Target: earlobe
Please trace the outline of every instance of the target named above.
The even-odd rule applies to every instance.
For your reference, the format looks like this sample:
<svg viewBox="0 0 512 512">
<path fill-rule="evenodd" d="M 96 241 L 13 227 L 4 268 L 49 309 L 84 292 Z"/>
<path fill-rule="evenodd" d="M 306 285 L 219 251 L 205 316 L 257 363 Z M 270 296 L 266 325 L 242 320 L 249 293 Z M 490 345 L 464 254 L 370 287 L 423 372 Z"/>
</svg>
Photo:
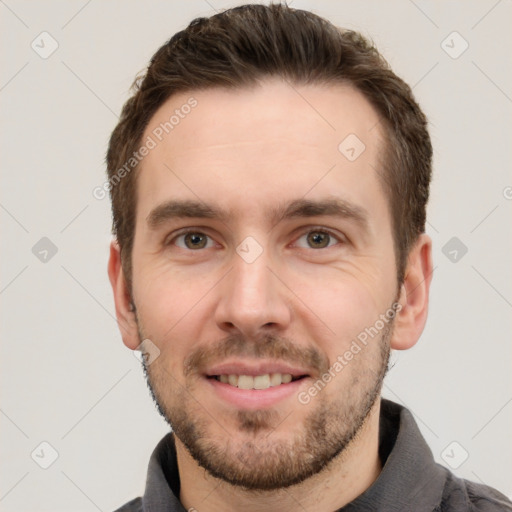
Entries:
<svg viewBox="0 0 512 512">
<path fill-rule="evenodd" d="M 432 277 L 432 243 L 429 235 L 421 234 L 409 254 L 404 280 L 401 286 L 399 301 L 401 308 L 395 319 L 394 329 L 391 344 L 391 349 L 404 350 L 410 348 L 415 345 L 423 331 L 426 322 L 428 311 L 429 290 Z"/>
<path fill-rule="evenodd" d="M 128 289 L 121 262 L 120 248 L 116 240 L 113 240 L 110 245 L 110 253 L 108 265 L 108 273 L 114 296 L 115 307 L 117 320 L 124 344 L 130 349 L 135 350 L 139 345 L 139 337 L 134 305 Z"/>
</svg>

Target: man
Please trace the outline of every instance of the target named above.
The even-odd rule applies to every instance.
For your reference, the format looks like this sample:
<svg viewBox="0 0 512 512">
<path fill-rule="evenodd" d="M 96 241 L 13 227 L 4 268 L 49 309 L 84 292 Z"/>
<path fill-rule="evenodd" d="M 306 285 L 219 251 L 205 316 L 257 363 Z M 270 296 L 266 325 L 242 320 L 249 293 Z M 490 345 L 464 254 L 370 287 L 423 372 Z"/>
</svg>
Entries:
<svg viewBox="0 0 512 512">
<path fill-rule="evenodd" d="M 112 134 L 107 159 L 116 240 L 112 243 L 108 269 L 124 344 L 144 352 L 143 367 L 156 405 L 173 430 L 157 446 L 150 460 L 145 493 L 118 510 L 126 511 L 357 510 L 512 510 L 512 505 L 502 494 L 486 486 L 459 479 L 435 462 L 408 410 L 379 396 L 391 349 L 404 350 L 415 345 L 425 326 L 432 273 L 431 242 L 424 229 L 431 171 L 432 150 L 426 120 L 407 85 L 391 71 L 376 49 L 357 33 L 341 30 L 315 15 L 281 5 L 246 5 L 194 21 L 156 52 Z"/>
</svg>

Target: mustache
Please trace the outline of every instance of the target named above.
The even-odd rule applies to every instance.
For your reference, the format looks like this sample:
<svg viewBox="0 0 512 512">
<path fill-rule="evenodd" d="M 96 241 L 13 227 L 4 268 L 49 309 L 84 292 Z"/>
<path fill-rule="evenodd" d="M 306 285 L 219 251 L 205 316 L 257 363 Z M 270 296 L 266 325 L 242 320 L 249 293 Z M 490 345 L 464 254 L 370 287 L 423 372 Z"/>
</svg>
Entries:
<svg viewBox="0 0 512 512">
<path fill-rule="evenodd" d="M 198 347 L 184 360 L 184 376 L 204 374 L 209 366 L 221 362 L 229 357 L 248 357 L 258 359 L 266 359 L 277 360 L 291 364 L 297 364 L 311 370 L 313 374 L 321 375 L 329 370 L 329 361 L 327 356 L 314 347 L 301 347 L 294 343 L 290 339 L 272 334 L 266 334 L 255 340 L 250 340 L 241 335 L 231 335 L 211 345 Z"/>
</svg>

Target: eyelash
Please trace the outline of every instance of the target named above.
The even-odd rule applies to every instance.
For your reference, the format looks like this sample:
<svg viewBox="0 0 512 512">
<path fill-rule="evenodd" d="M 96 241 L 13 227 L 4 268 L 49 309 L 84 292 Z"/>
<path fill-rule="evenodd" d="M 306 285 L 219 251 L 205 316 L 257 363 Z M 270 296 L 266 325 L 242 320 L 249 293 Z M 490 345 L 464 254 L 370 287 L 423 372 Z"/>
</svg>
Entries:
<svg viewBox="0 0 512 512">
<path fill-rule="evenodd" d="M 330 230 L 323 227 L 317 226 L 312 227 L 308 227 L 307 230 L 301 232 L 301 233 L 295 240 L 295 242 L 301 238 L 309 234 L 314 232 L 323 233 L 328 235 L 333 238 L 339 243 L 345 243 L 346 241 L 345 237 L 336 234 Z M 164 245 L 166 246 L 173 245 L 178 238 L 183 237 L 189 234 L 201 234 L 207 236 L 210 240 L 214 239 L 208 235 L 201 230 L 201 228 L 195 229 L 188 228 L 181 231 L 176 234 L 170 239 L 165 241 Z M 309 249 L 317 251 L 321 249 L 328 249 L 334 246 L 332 245 L 327 245 L 329 246 L 318 249 L 310 248 Z M 195 250 L 190 249 L 184 249 L 193 252 Z M 305 247 L 300 249 L 306 249 Z"/>
</svg>

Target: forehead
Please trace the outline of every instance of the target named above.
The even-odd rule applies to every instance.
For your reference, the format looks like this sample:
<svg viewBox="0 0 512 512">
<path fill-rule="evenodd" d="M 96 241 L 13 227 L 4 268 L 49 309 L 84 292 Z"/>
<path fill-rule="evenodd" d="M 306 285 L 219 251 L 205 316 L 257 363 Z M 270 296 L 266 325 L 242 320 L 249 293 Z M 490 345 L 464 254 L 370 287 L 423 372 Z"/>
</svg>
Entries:
<svg viewBox="0 0 512 512">
<path fill-rule="evenodd" d="M 142 141 L 152 140 L 154 146 L 140 163 L 137 190 L 138 218 L 146 218 L 154 205 L 174 197 L 216 203 L 226 210 L 243 212 L 252 208 L 252 214 L 266 206 L 274 207 L 273 202 L 306 197 L 339 195 L 354 202 L 364 200 L 364 195 L 378 194 L 380 203 L 384 198 L 376 175 L 382 168 L 383 139 L 377 113 L 360 92 L 345 84 L 323 85 L 294 85 L 279 79 L 268 79 L 255 87 L 236 89 L 215 88 L 175 94 L 159 108 L 146 128 Z"/>
</svg>

